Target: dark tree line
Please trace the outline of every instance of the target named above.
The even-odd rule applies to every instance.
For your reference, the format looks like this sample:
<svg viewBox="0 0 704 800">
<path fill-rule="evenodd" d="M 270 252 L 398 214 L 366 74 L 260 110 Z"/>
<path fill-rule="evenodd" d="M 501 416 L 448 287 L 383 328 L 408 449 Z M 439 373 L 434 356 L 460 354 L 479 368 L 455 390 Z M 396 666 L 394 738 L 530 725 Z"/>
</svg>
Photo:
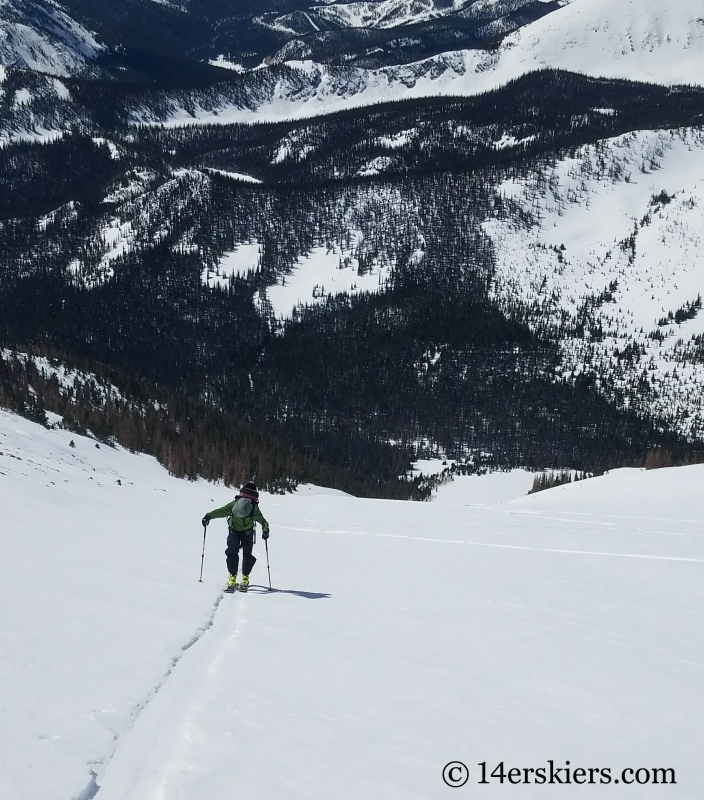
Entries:
<svg viewBox="0 0 704 800">
<path fill-rule="evenodd" d="M 386 480 L 355 473 L 351 470 L 330 468 L 278 437 L 212 406 L 194 401 L 180 394 L 162 390 L 124 375 L 118 371 L 73 358 L 34 355 L 8 352 L 0 355 L 0 407 L 7 408 L 40 424 L 48 425 L 47 411 L 61 415 L 63 427 L 82 435 L 90 434 L 107 445 L 119 444 L 130 450 L 154 455 L 174 476 L 194 480 L 200 477 L 237 487 L 254 478 L 263 489 L 275 492 L 291 491 L 300 483 L 314 482 L 319 485 L 337 487 L 360 496 L 423 500 L 428 497 L 438 479 L 419 475 L 410 479 L 394 477 Z M 399 448 L 394 466 L 398 476 L 410 469 L 406 454 Z"/>
</svg>

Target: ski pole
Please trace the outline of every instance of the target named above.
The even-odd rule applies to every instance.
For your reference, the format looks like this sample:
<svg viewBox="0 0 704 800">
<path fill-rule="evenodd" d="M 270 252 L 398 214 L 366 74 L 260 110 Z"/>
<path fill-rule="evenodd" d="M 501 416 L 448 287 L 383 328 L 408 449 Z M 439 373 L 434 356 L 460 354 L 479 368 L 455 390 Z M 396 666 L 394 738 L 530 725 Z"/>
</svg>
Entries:
<svg viewBox="0 0 704 800">
<path fill-rule="evenodd" d="M 269 559 L 268 543 L 268 539 L 265 539 L 265 543 L 267 560 L 267 566 L 269 581 L 269 591 L 274 591 L 272 590 L 271 579 Z"/>
<path fill-rule="evenodd" d="M 199 582 L 203 583 L 202 578 L 204 561 L 205 547 L 206 538 L 207 530 L 207 526 L 203 524 L 204 533 L 202 554 L 201 565 Z"/>
</svg>

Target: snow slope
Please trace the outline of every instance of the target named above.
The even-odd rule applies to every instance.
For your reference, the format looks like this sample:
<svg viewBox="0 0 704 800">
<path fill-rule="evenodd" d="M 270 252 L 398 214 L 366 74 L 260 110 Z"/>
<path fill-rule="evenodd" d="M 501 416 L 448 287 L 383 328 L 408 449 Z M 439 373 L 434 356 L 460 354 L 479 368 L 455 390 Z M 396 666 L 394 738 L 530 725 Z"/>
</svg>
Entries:
<svg viewBox="0 0 704 800">
<path fill-rule="evenodd" d="M 548 759 L 588 768 L 673 767 L 677 785 L 638 786 L 637 798 L 699 798 L 703 779 L 701 726 L 704 592 L 704 466 L 650 472 L 624 471 L 506 503 L 494 476 L 485 496 L 478 478 L 458 479 L 428 504 L 362 500 L 309 487 L 292 496 L 263 496 L 262 508 L 272 525 L 270 552 L 275 593 L 267 593 L 262 545 L 250 595 L 223 596 L 225 523 L 213 523 L 207 533 L 204 584 L 198 584 L 202 514 L 233 496 L 227 488 L 172 479 L 150 458 L 110 448 L 0 412 L 0 496 L 4 515 L 0 546 L 0 745 L 3 755 L 0 790 L 3 800 L 97 797 L 101 800 L 219 800 L 223 797 L 409 800 L 444 796 L 441 770 L 449 760 L 462 759 L 472 771 L 468 791 L 479 781 L 477 762 L 544 768 Z M 559 797 L 619 798 L 625 790 L 614 785 L 561 786 Z M 481 788 L 482 798 L 504 797 L 508 790 L 495 781 Z M 545 787 L 530 785 L 512 791 L 523 798 L 545 797 Z M 510 486 L 525 492 L 525 477 L 507 473 Z"/>
<path fill-rule="evenodd" d="M 199 547 L 177 522 L 193 502 L 180 493 L 181 487 L 153 459 L 94 445 L 94 441 L 61 431 L 48 431 L 13 415 L 0 411 L 0 503 L 2 507 L 2 535 L 0 539 L 0 663 L 3 713 L 0 725 L 0 746 L 5 764 L 0 773 L 0 796 L 5 800 L 78 796 L 99 762 L 111 752 L 115 737 L 126 727 L 186 645 L 209 620 L 217 594 L 201 592 L 192 578 Z"/>
<path fill-rule="evenodd" d="M 573 0 L 569 4 L 507 38 L 500 49 L 496 66 L 495 77 L 504 76 L 504 81 L 530 70 L 545 67 L 561 69 L 599 77 L 618 78 L 665 84 L 701 83 L 704 72 L 704 21 L 701 4 L 693 0 L 671 3 L 666 0 L 646 0 L 642 3 L 631 0 Z"/>
<path fill-rule="evenodd" d="M 484 227 L 494 242 L 497 256 L 496 297 L 502 302 L 519 302 L 534 311 L 533 325 L 543 327 L 547 319 L 558 330 L 567 323 L 568 331 L 562 330 L 563 374 L 571 379 L 583 372 L 595 371 L 602 383 L 614 382 L 608 393 L 633 391 L 648 410 L 656 413 L 685 434 L 703 437 L 702 394 L 704 367 L 696 337 L 704 335 L 704 314 L 677 323 L 669 317 L 704 294 L 704 255 L 702 219 L 704 204 L 704 137 L 698 129 L 672 131 L 638 132 L 584 147 L 575 154 L 520 181 L 507 181 L 499 191 L 532 217 L 532 225 L 524 226 L 512 219 L 488 220 Z M 580 324 L 587 320 L 586 332 Z"/>
<path fill-rule="evenodd" d="M 406 68 L 407 73 L 415 69 L 424 74 L 417 85 L 409 88 L 410 95 L 429 90 L 432 85 L 440 94 L 473 94 L 494 88 L 533 70 L 547 68 L 567 70 L 598 77 L 619 78 L 665 84 L 701 83 L 704 72 L 704 21 L 701 5 L 693 0 L 671 3 L 666 0 L 647 0 L 639 4 L 631 0 L 572 0 L 562 7 L 508 36 L 495 52 L 468 50 L 436 57 Z M 390 67 L 373 73 L 381 81 L 404 68 Z M 422 68 L 424 64 L 434 64 L 439 75 Z"/>
<path fill-rule="evenodd" d="M 286 63 L 294 70 L 293 76 L 276 80 L 268 89 L 247 94 L 247 100 L 236 103 L 226 97 L 186 107 L 176 100 L 168 111 L 157 113 L 135 108 L 132 115 L 135 122 L 166 121 L 176 125 L 195 120 L 216 123 L 308 117 L 354 107 L 395 100 L 431 96 L 470 96 L 495 89 L 529 72 L 546 68 L 572 71 L 596 77 L 627 79 L 668 85 L 702 84 L 704 73 L 704 13 L 698 1 L 671 3 L 666 0 L 647 0 L 641 4 L 631 0 L 575 0 L 506 37 L 496 50 L 464 50 L 449 52 L 414 63 L 381 68 L 376 70 L 321 65 L 310 61 L 293 60 Z"/>
<path fill-rule="evenodd" d="M 20 0 L 1 0 L 0 5 L 0 64 L 15 66 L 64 77 L 80 72 L 105 49 L 97 40 L 96 36 L 62 10 L 57 2 L 24 2 Z"/>
</svg>

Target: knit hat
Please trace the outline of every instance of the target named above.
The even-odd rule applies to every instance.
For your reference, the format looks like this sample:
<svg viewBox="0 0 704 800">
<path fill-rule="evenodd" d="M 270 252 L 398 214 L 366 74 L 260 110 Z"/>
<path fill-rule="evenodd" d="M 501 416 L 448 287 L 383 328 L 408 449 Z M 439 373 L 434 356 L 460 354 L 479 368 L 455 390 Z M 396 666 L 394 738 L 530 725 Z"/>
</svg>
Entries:
<svg viewBox="0 0 704 800">
<path fill-rule="evenodd" d="M 239 496 L 254 501 L 258 501 L 259 495 L 256 486 L 253 482 L 250 482 L 245 484 L 239 492 Z"/>
</svg>

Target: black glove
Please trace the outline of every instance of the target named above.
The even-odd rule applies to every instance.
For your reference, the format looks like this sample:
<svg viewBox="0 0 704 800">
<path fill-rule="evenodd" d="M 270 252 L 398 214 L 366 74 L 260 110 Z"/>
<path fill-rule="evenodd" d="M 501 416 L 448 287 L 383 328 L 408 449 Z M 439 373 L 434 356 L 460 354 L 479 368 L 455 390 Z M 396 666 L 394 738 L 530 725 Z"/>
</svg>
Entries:
<svg viewBox="0 0 704 800">
<path fill-rule="evenodd" d="M 269 530 L 265 530 L 262 534 L 262 539 L 266 541 L 269 537 Z"/>
<path fill-rule="evenodd" d="M 202 521 L 202 526 L 207 527 L 211 519 L 210 514 L 206 514 L 203 518 Z"/>
</svg>

